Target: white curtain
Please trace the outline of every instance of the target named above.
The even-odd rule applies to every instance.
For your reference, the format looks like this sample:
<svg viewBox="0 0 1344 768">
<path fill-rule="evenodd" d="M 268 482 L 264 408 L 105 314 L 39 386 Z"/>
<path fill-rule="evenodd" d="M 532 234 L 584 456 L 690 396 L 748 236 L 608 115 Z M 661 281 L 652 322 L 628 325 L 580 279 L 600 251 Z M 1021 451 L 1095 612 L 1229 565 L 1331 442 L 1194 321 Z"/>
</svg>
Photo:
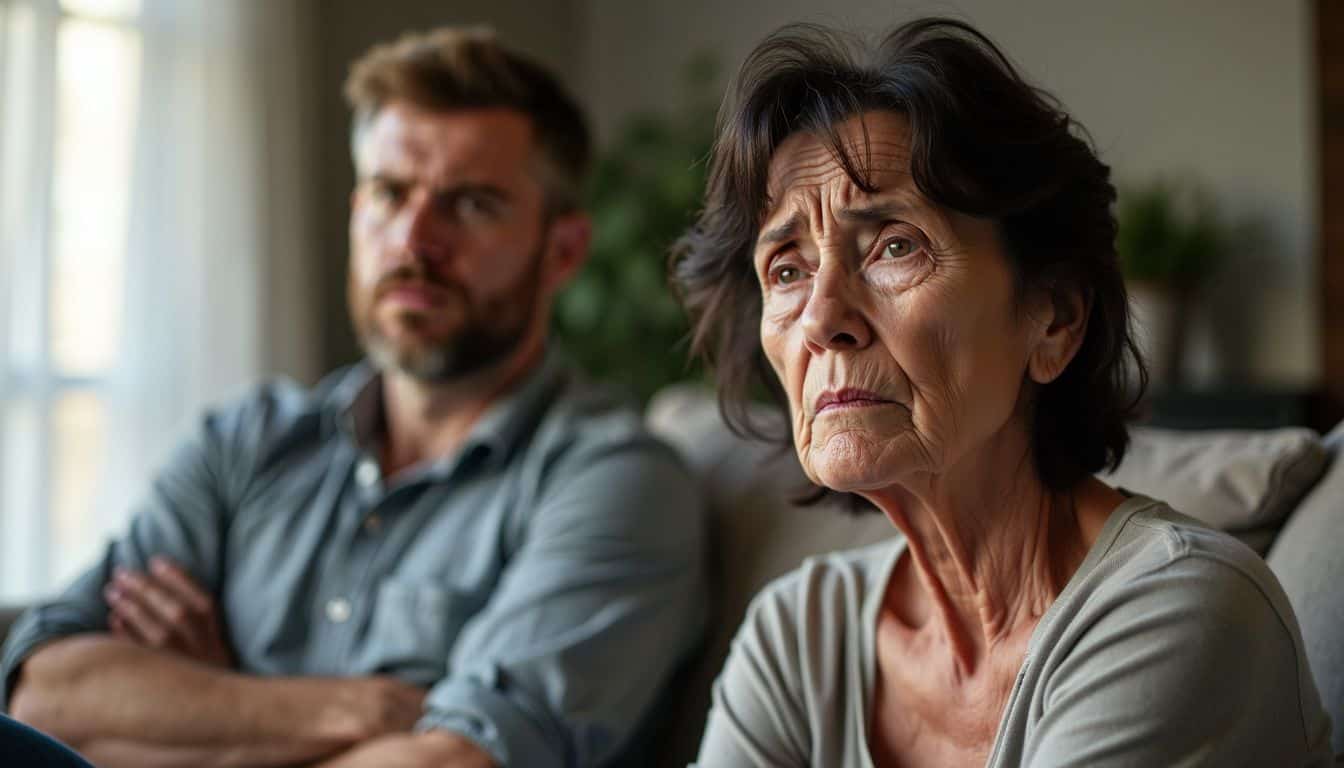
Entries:
<svg viewBox="0 0 1344 768">
<path fill-rule="evenodd" d="M 110 387 L 109 453 L 98 505 L 104 532 L 122 528 L 129 505 L 146 490 L 150 469 L 195 422 L 204 406 L 236 395 L 261 377 L 283 373 L 310 382 L 319 372 L 315 278 L 312 261 L 309 148 L 310 49 L 303 3 L 292 0 L 144 0 L 143 71 L 131 211 L 122 351 Z"/>
<path fill-rule="evenodd" d="M 317 264 L 313 252 L 311 163 L 314 58 L 308 34 L 317 4 L 298 0 L 0 0 L 0 600 L 26 600 L 54 590 L 93 558 L 107 537 L 123 531 L 132 503 L 147 490 L 152 471 L 209 404 L 234 396 L 262 377 L 283 373 L 309 383 L 319 375 Z M 56 95 L 64 56 L 79 54 L 86 35 L 56 47 L 58 26 L 110 7 L 121 9 L 114 23 L 138 41 L 139 85 L 134 98 L 128 180 L 124 184 L 126 217 L 124 258 L 119 277 L 106 285 L 120 311 L 112 364 L 73 380 L 53 366 L 50 312 L 54 218 L 69 236 L 71 198 L 53 194 L 54 147 L 71 141 Z M 91 421 L 55 416 L 57 402 L 75 390 L 97 398 Z M 112 193 L 80 182 L 80 167 L 62 166 L 60 183 L 99 191 L 79 198 L 79 206 L 96 205 Z M 99 126 L 82 123 L 78 136 L 99 136 Z M 110 142 L 106 151 L 128 151 Z"/>
</svg>

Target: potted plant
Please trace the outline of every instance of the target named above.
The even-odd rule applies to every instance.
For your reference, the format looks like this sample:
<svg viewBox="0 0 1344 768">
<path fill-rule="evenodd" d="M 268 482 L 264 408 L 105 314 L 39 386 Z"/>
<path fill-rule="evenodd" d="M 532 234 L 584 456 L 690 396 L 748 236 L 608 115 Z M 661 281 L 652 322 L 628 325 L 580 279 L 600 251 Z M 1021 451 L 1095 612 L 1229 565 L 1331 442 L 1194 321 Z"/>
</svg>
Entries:
<svg viewBox="0 0 1344 768">
<path fill-rule="evenodd" d="M 586 267 L 557 299 L 553 320 L 556 333 L 566 350 L 597 378 L 619 385 L 645 402 L 663 385 L 697 375 L 687 356 L 688 323 L 666 280 L 667 250 L 691 223 L 701 204 L 714 125 L 716 68 L 710 57 L 699 57 L 687 66 L 683 107 L 666 113 L 636 115 L 626 120 L 611 143 L 597 157 L 587 202 L 594 221 L 594 238 Z"/>
<path fill-rule="evenodd" d="M 1162 179 L 1122 189 L 1118 201 L 1116 246 L 1126 280 L 1138 341 L 1148 363 L 1151 380 L 1159 386 L 1179 384 L 1191 306 L 1201 282 L 1214 270 L 1226 247 L 1222 224 L 1212 199 L 1204 189 L 1194 184 Z"/>
</svg>

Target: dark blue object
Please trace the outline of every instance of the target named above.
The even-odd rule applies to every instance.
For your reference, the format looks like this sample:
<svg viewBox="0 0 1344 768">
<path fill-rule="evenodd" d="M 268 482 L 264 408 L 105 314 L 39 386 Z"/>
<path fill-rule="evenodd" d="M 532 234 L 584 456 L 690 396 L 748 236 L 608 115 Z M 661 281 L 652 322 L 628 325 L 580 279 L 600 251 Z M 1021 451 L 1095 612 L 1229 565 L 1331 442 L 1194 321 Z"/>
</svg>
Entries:
<svg viewBox="0 0 1344 768">
<path fill-rule="evenodd" d="M 90 764 L 68 748 L 51 738 L 21 723 L 0 715 L 0 766 L 7 768 L 93 768 Z"/>
</svg>

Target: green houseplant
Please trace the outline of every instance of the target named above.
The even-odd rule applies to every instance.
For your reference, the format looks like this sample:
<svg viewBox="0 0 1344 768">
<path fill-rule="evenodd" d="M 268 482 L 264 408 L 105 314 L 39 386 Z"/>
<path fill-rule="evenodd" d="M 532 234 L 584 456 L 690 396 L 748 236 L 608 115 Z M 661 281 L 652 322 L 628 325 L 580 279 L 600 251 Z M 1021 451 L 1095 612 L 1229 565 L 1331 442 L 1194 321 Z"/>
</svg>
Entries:
<svg viewBox="0 0 1344 768">
<path fill-rule="evenodd" d="M 1153 381 L 1161 386 L 1179 383 L 1190 310 L 1200 284 L 1217 267 L 1226 246 L 1224 227 L 1211 196 L 1196 183 L 1161 179 L 1121 189 L 1118 200 L 1116 246 L 1126 280 L 1140 345 L 1146 356 Z"/>
<path fill-rule="evenodd" d="M 714 98 L 715 66 L 708 57 L 695 59 L 686 69 L 684 107 L 662 114 L 639 114 L 628 119 L 596 160 L 588 201 L 594 221 L 594 238 L 587 266 L 557 299 L 553 327 L 565 348 L 593 375 L 626 388 L 643 402 L 668 383 L 699 374 L 687 360 L 687 322 L 666 281 L 667 250 L 691 222 L 701 203 L 716 106 Z"/>
</svg>

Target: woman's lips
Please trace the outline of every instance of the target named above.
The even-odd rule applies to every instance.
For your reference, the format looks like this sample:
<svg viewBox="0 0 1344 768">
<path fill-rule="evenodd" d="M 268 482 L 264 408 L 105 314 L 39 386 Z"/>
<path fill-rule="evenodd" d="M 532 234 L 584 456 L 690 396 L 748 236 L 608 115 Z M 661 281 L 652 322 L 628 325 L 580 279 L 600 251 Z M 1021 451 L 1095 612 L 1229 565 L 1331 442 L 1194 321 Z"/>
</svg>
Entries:
<svg viewBox="0 0 1344 768">
<path fill-rule="evenodd" d="M 890 404 L 894 401 L 882 397 L 876 393 L 865 390 L 850 388 L 822 392 L 817 398 L 814 405 L 814 413 L 818 415 L 825 412 L 844 409 L 870 407 Z"/>
</svg>

